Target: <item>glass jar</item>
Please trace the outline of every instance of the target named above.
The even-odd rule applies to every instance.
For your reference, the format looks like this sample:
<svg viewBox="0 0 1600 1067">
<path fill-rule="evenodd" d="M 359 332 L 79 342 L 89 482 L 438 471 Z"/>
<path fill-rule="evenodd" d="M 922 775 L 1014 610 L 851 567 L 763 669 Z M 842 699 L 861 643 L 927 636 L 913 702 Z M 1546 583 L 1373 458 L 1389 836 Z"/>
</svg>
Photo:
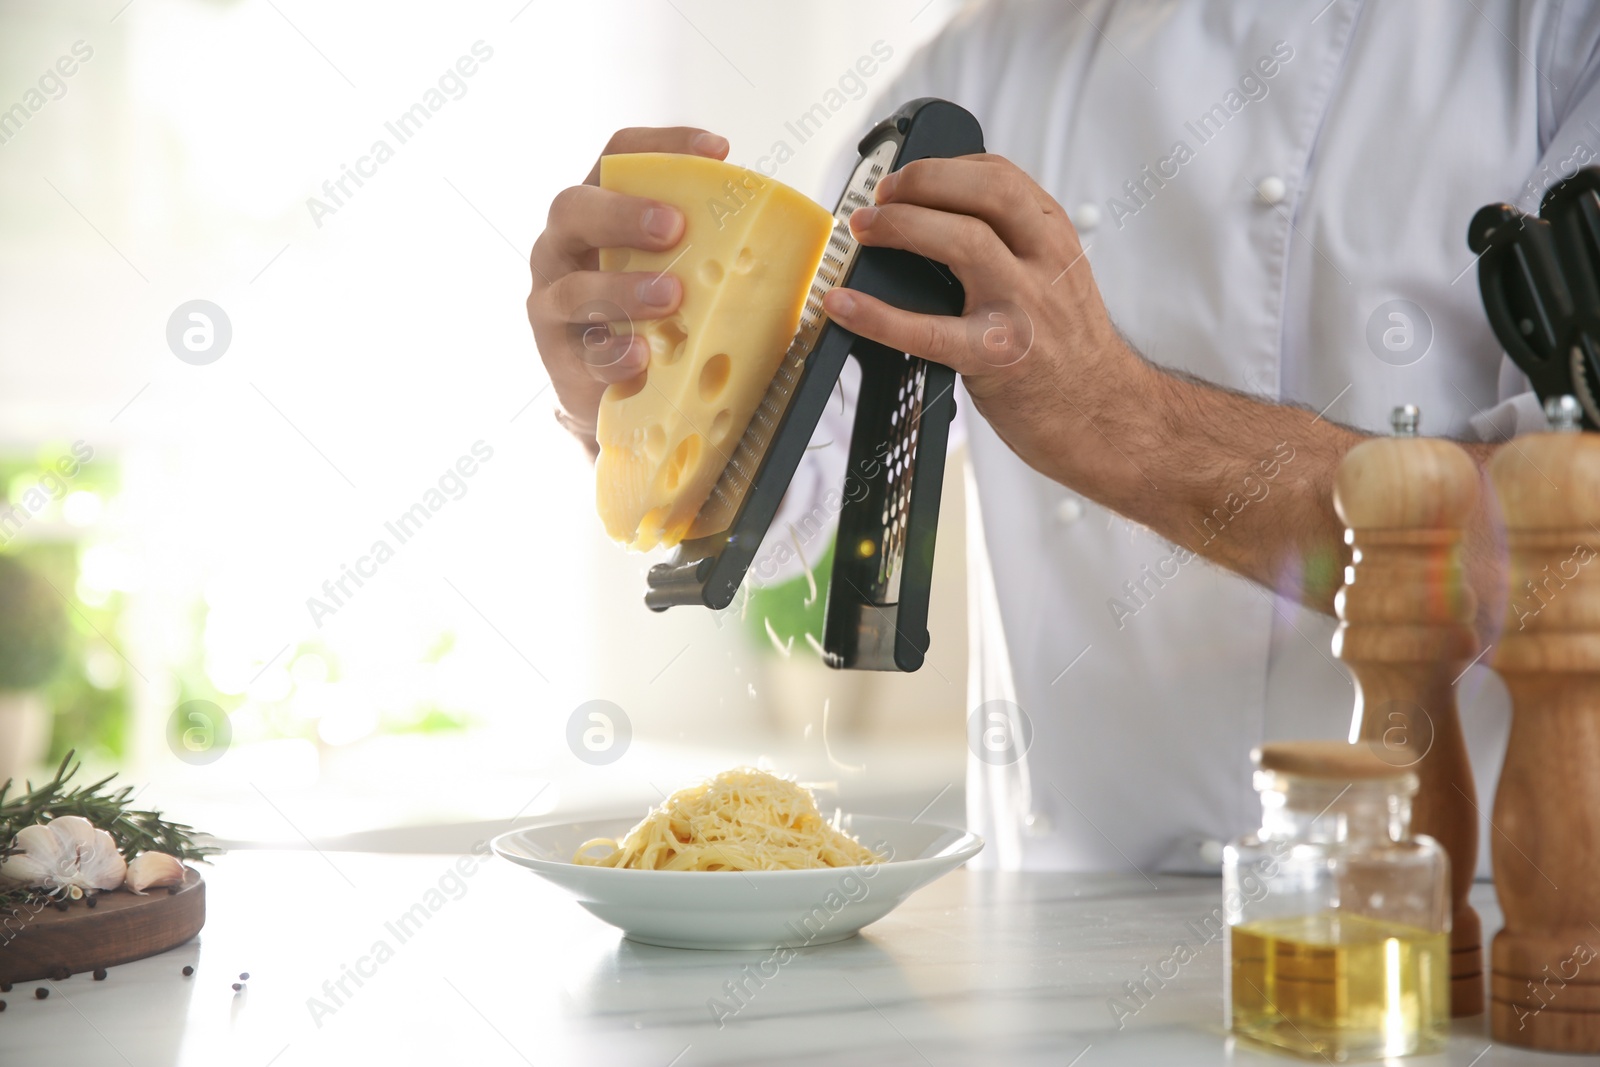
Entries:
<svg viewBox="0 0 1600 1067">
<path fill-rule="evenodd" d="M 1416 775 L 1385 760 L 1382 746 L 1326 741 L 1268 743 L 1253 753 L 1263 810 L 1261 828 L 1226 847 L 1223 867 L 1227 949 L 1226 1012 L 1234 1033 L 1302 1054 L 1340 1061 L 1426 1053 L 1443 1048 L 1450 1015 L 1449 941 L 1450 911 L 1448 857 L 1431 837 L 1410 835 L 1411 799 L 1417 789 Z"/>
</svg>

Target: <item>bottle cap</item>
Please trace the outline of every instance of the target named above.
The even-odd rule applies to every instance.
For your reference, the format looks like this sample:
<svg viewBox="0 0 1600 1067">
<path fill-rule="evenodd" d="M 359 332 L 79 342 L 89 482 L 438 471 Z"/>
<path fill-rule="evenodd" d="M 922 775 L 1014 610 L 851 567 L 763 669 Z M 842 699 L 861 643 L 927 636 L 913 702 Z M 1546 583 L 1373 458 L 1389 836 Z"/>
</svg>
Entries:
<svg viewBox="0 0 1600 1067">
<path fill-rule="evenodd" d="M 1393 408 L 1391 415 L 1391 423 L 1392 435 L 1398 437 L 1419 437 L 1420 417 L 1420 409 L 1414 405 L 1408 404 Z"/>
</svg>

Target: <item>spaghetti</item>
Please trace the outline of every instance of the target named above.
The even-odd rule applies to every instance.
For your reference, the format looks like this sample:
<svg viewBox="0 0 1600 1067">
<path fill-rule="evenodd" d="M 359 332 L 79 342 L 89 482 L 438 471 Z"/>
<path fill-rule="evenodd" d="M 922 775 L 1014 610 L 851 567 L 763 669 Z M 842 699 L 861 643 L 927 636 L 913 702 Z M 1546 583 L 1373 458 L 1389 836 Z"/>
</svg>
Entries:
<svg viewBox="0 0 1600 1067">
<path fill-rule="evenodd" d="M 573 858 L 575 864 L 656 870 L 695 871 L 754 871 L 841 867 L 882 862 L 883 858 L 823 818 L 810 791 L 794 783 L 753 768 L 738 768 L 676 792 L 629 831 L 621 841 L 602 837 L 584 842 Z M 609 845 L 608 854 L 589 856 L 591 849 Z"/>
</svg>

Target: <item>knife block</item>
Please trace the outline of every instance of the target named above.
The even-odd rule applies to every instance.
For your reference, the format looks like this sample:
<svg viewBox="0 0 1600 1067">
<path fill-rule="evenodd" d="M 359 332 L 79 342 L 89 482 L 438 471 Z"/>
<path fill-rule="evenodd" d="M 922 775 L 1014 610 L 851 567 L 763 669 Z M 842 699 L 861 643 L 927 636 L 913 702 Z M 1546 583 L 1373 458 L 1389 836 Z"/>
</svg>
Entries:
<svg viewBox="0 0 1600 1067">
<path fill-rule="evenodd" d="M 1416 772 L 1420 784 L 1413 806 L 1413 831 L 1434 837 L 1449 854 L 1451 873 L 1452 923 L 1450 965 L 1452 1015 L 1475 1015 L 1485 1010 L 1481 920 L 1467 900 L 1477 863 L 1478 823 L 1472 768 L 1459 720 L 1454 686 L 1479 650 L 1473 624 L 1477 601 L 1462 572 L 1462 532 L 1479 499 L 1479 470 L 1471 457 L 1448 441 L 1410 436 L 1371 439 L 1350 450 L 1336 472 L 1334 499 L 1353 557 L 1335 602 L 1340 623 L 1332 649 L 1350 670 L 1357 688 L 1351 739 L 1377 742 L 1388 761 Z M 1415 433 L 1415 408 L 1395 412 L 1397 433 Z"/>
<path fill-rule="evenodd" d="M 1509 553 L 1509 605 L 1493 662 L 1507 684 L 1513 704 L 1510 738 L 1494 805 L 1493 871 L 1505 922 L 1491 949 L 1491 1034 L 1498 1041 L 1551 1051 L 1600 1053 L 1600 893 L 1600 563 L 1600 435 L 1547 432 L 1523 437 L 1500 448 L 1489 468 L 1504 516 Z"/>
</svg>

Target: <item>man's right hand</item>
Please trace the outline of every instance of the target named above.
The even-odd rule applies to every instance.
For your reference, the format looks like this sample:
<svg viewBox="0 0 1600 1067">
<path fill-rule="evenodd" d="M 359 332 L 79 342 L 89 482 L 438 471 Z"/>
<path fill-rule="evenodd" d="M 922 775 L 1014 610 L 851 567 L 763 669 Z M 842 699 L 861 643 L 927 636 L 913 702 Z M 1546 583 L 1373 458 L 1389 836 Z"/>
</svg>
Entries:
<svg viewBox="0 0 1600 1067">
<path fill-rule="evenodd" d="M 533 246 L 530 261 L 533 277 L 527 309 L 535 340 L 564 414 L 562 421 L 592 452 L 599 401 L 608 383 L 628 381 L 643 372 L 649 360 L 648 343 L 641 337 L 612 334 L 607 322 L 661 318 L 676 312 L 682 296 L 681 282 L 673 274 L 648 272 L 603 272 L 598 269 L 600 248 L 629 248 L 656 252 L 670 249 L 680 241 L 685 223 L 680 211 L 670 205 L 599 188 L 599 161 L 582 184 L 564 189 L 552 202 L 546 227 Z M 729 146 L 724 138 L 696 128 L 626 128 L 615 133 L 601 155 L 661 151 L 725 159 Z"/>
</svg>

